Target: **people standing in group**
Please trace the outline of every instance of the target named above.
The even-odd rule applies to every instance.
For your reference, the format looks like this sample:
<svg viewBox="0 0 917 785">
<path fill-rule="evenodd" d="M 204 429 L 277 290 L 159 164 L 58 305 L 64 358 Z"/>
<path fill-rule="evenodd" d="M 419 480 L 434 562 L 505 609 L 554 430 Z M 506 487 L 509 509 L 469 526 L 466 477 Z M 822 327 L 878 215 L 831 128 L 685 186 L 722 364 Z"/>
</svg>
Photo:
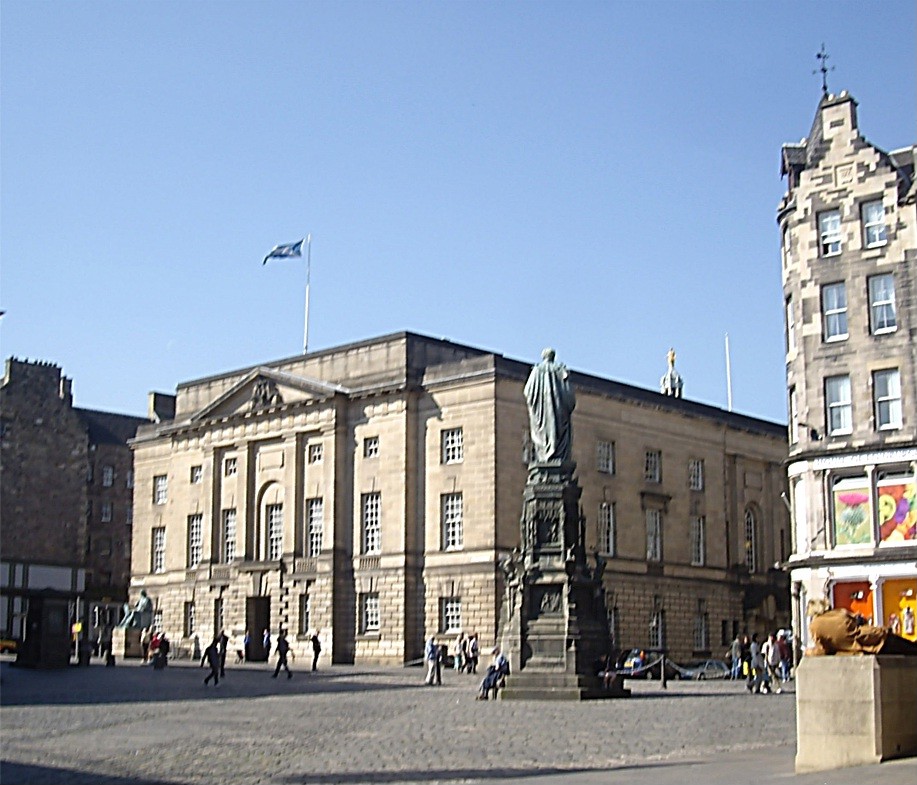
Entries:
<svg viewBox="0 0 917 785">
<path fill-rule="evenodd" d="M 145 665 L 149 660 L 150 647 L 152 636 L 152 629 L 148 627 L 142 630 L 140 640 L 142 655 L 142 661 Z"/>
<path fill-rule="evenodd" d="M 292 677 L 292 673 L 289 668 L 287 660 L 290 648 L 287 640 L 285 631 L 281 630 L 278 634 L 276 647 L 276 651 L 278 658 L 277 664 L 274 672 L 271 677 L 276 679 L 282 667 L 286 671 L 288 679 Z"/>
<path fill-rule="evenodd" d="M 750 663 L 749 674 L 747 684 L 747 689 L 754 694 L 765 693 L 769 692 L 768 681 L 767 666 L 763 655 L 761 646 L 758 640 L 758 633 L 753 633 L 749 649 Z"/>
<path fill-rule="evenodd" d="M 318 633 L 318 629 L 311 635 L 310 639 L 313 653 L 312 666 L 311 671 L 317 671 L 317 666 L 321 650 L 321 645 Z"/>
<path fill-rule="evenodd" d="M 476 673 L 479 659 L 479 646 L 477 632 L 470 634 L 467 645 L 467 660 L 466 669 L 468 673 Z"/>
<path fill-rule="evenodd" d="M 209 684 L 210 680 L 213 680 L 214 686 L 218 686 L 221 673 L 220 640 L 220 636 L 216 636 L 204 650 L 200 665 L 202 667 L 206 664 L 210 667 L 210 672 L 203 680 L 204 685 Z"/>
<path fill-rule="evenodd" d="M 455 643 L 455 649 L 453 666 L 455 671 L 460 672 L 464 669 L 467 646 L 467 641 L 465 637 L 464 632 L 460 632 L 457 637 Z"/>
<path fill-rule="evenodd" d="M 436 644 L 434 636 L 430 636 L 425 644 L 424 657 L 427 670 L 424 682 L 427 686 L 442 685 L 441 670 L 441 662 L 440 647 Z"/>
</svg>

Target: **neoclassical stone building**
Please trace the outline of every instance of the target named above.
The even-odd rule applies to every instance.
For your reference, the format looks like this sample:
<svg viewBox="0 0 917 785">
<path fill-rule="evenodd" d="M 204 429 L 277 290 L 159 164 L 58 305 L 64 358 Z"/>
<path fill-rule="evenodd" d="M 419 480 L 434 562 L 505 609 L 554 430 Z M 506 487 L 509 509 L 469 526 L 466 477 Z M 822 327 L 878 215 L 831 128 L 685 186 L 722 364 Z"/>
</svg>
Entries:
<svg viewBox="0 0 917 785">
<path fill-rule="evenodd" d="M 790 417 L 788 478 L 793 506 L 793 551 L 790 562 L 796 631 L 803 647 L 807 641 L 806 600 L 824 597 L 877 623 L 895 627 L 910 640 L 917 640 L 917 513 L 915 471 L 917 467 L 917 342 L 917 278 L 917 187 L 915 183 L 915 145 L 887 152 L 866 139 L 859 130 L 856 101 L 845 92 L 835 96 L 825 92 L 807 138 L 782 147 L 782 172 L 789 184 L 776 216 L 782 233 L 782 263 L 786 321 L 787 379 Z"/>
<path fill-rule="evenodd" d="M 420 656 L 425 635 L 477 631 L 485 644 L 494 640 L 503 593 L 499 559 L 519 544 L 522 494 L 527 472 L 528 422 L 522 387 L 531 366 L 484 350 L 409 333 L 399 333 L 181 384 L 177 389 L 174 419 L 142 428 L 134 441 L 135 477 L 132 598 L 144 587 L 155 602 L 157 622 L 182 646 L 224 627 L 236 646 L 247 629 L 258 657 L 262 629 L 286 629 L 300 654 L 309 649 L 309 631 L 316 630 L 335 662 L 405 662 Z M 572 373 L 578 401 L 574 416 L 574 446 L 588 548 L 605 554 L 609 616 L 618 646 L 666 646 L 677 660 L 721 652 L 737 630 L 774 628 L 788 623 L 788 583 L 773 563 L 787 556 L 788 516 L 781 495 L 785 487 L 785 426 L 585 374 Z"/>
</svg>

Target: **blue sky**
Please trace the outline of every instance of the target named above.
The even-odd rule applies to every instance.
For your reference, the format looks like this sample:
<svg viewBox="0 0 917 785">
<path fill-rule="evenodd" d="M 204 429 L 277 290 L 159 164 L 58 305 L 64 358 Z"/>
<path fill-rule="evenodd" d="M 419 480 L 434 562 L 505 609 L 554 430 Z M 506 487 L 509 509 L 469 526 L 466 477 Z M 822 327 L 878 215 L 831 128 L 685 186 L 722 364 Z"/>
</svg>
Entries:
<svg viewBox="0 0 917 785">
<path fill-rule="evenodd" d="M 313 234 L 309 349 L 316 350 L 405 329 L 445 338 L 534 363 L 547 344 L 572 368 L 655 389 L 674 345 L 688 398 L 726 407 L 724 333 L 730 336 L 735 411 L 785 421 L 782 302 L 775 208 L 786 187 L 779 175 L 779 146 L 807 135 L 821 93 L 814 55 L 824 41 L 830 54 L 829 88 L 856 96 L 861 130 L 876 145 L 889 150 L 915 143 L 915 4 L 910 0 L 874 2 L 349 2 L 4 2 L 0 8 L 2 207 L 0 289 L 2 355 L 54 361 L 72 378 L 78 406 L 144 414 L 148 390 L 172 391 L 182 381 L 298 354 L 302 347 L 305 264 L 298 261 L 260 262 L 271 246 Z"/>
</svg>

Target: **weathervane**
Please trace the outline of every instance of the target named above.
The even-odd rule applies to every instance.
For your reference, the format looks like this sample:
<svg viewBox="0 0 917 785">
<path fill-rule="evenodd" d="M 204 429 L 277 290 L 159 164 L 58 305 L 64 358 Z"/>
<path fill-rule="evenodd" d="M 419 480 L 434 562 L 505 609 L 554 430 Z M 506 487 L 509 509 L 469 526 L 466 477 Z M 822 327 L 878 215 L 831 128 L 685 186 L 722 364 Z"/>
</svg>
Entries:
<svg viewBox="0 0 917 785">
<path fill-rule="evenodd" d="M 814 75 L 820 71 L 822 75 L 822 90 L 825 97 L 828 95 L 827 79 L 827 72 L 835 70 L 833 66 L 829 68 L 826 65 L 829 58 L 828 52 L 827 54 L 824 43 L 822 43 L 821 50 L 816 54 L 816 58 L 821 63 L 820 67 L 812 72 Z"/>
</svg>

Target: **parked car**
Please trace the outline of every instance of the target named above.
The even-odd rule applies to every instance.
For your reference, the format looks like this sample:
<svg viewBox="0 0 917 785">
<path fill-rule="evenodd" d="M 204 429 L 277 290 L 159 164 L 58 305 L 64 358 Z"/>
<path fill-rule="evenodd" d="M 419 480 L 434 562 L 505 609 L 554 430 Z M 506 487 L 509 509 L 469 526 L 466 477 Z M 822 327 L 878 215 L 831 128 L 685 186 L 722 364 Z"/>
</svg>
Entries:
<svg viewBox="0 0 917 785">
<path fill-rule="evenodd" d="M 725 679 L 730 677 L 730 667 L 723 661 L 710 659 L 689 664 L 683 667 L 679 668 L 680 675 L 682 679 L 704 680 L 711 679 Z"/>
<path fill-rule="evenodd" d="M 2 636 L 0 639 L 0 653 L 17 653 L 19 642 L 16 638 L 6 636 Z"/>
<path fill-rule="evenodd" d="M 626 678 L 645 678 L 660 679 L 661 673 L 661 659 L 666 653 L 666 649 L 650 648 L 633 648 L 625 655 L 620 669 Z M 678 670 L 671 660 L 665 659 L 666 679 L 675 679 L 680 678 Z"/>
</svg>

